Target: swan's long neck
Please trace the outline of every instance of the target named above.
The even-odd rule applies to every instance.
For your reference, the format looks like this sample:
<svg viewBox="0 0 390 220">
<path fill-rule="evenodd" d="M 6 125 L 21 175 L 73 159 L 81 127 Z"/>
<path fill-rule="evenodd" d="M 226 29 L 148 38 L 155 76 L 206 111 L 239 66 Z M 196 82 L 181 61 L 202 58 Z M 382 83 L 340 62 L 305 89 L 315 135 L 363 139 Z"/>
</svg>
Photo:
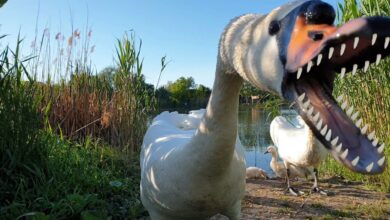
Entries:
<svg viewBox="0 0 390 220">
<path fill-rule="evenodd" d="M 209 101 L 207 106 L 205 115 L 201 122 L 197 131 L 190 143 L 189 149 L 190 149 L 199 171 L 214 175 L 228 168 L 230 161 L 232 160 L 235 148 L 237 133 L 239 94 L 243 79 L 237 74 L 229 74 L 225 72 L 223 66 L 218 61 L 215 81 Z"/>
<path fill-rule="evenodd" d="M 252 63 L 252 61 L 248 62 L 245 51 L 249 48 L 252 41 L 247 38 L 262 21 L 262 17 L 257 15 L 249 14 L 237 18 L 230 23 L 223 34 L 220 41 L 216 73 L 213 89 L 206 111 L 205 115 L 195 135 L 188 146 L 189 152 L 196 159 L 192 162 L 197 167 L 199 172 L 208 173 L 212 176 L 229 169 L 229 165 L 233 158 L 237 135 L 238 110 L 239 92 L 244 78 L 250 81 L 257 81 L 246 75 L 247 63 Z"/>
<path fill-rule="evenodd" d="M 271 163 L 276 164 L 278 161 L 278 153 L 274 151 L 271 152 L 272 158 L 271 159 Z"/>
</svg>

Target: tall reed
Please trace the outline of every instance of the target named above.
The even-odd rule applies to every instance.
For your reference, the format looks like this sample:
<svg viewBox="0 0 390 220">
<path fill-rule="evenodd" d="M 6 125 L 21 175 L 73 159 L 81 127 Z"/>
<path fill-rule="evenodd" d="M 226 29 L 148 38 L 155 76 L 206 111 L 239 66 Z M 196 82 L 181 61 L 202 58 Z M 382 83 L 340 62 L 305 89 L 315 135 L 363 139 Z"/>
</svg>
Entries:
<svg viewBox="0 0 390 220">
<path fill-rule="evenodd" d="M 55 73 L 59 76 L 66 75 L 66 71 L 71 71 L 68 78 L 63 77 L 59 80 L 52 80 L 54 68 L 49 69 L 38 65 L 45 63 L 54 63 L 41 51 L 37 50 L 41 59 L 35 53 L 29 58 L 21 58 L 19 39 L 15 51 L 6 47 L 0 55 L 0 219 L 24 219 L 30 216 L 39 219 L 82 219 L 86 216 L 97 216 L 102 219 L 112 218 L 117 219 L 135 219 L 145 215 L 139 196 L 139 163 L 130 154 L 138 151 L 146 128 L 147 116 L 154 108 L 153 89 L 147 86 L 142 75 L 142 61 L 140 53 L 140 46 L 132 34 L 129 38 L 126 34 L 123 39 L 118 41 L 118 66 L 114 72 L 114 79 L 104 76 L 94 75 L 90 67 L 78 62 L 80 57 L 71 59 L 75 65 Z M 46 68 L 45 82 L 36 81 L 40 76 L 42 68 Z M 49 36 L 44 30 L 44 37 Z M 37 65 L 37 59 L 42 60 Z"/>
<path fill-rule="evenodd" d="M 22 59 L 20 53 L 20 46 L 21 42 L 19 38 L 14 51 L 7 47 L 0 53 L 0 163 L 0 207 L 1 207 L 19 197 L 23 196 L 24 190 L 35 184 L 39 184 L 42 180 L 38 176 L 44 176 L 48 174 L 48 165 L 47 160 L 48 156 L 47 143 L 46 137 L 40 132 L 43 127 L 43 119 L 40 115 L 38 108 L 41 97 L 36 89 L 36 85 L 26 70 L 25 63 Z M 29 78 L 24 82 L 23 77 Z"/>
<path fill-rule="evenodd" d="M 148 113 L 155 110 L 155 102 L 153 88 L 146 84 L 142 73 L 143 61 L 141 57 L 141 41 L 137 41 L 134 34 L 126 35 L 122 39 L 117 41 L 116 65 L 111 76 L 100 75 L 93 71 L 90 58 L 96 47 L 91 45 L 92 31 L 87 27 L 83 33 L 77 29 L 73 31 L 69 37 L 59 32 L 55 36 L 51 36 L 49 29 L 45 29 L 40 37 L 32 43 L 32 54 L 35 58 L 27 64 L 35 79 L 46 82 L 39 85 L 43 101 L 40 108 L 47 111 L 46 128 L 64 137 L 82 141 L 89 137 L 102 140 L 109 144 L 129 153 L 139 150 L 146 127 Z M 51 42 L 54 37 L 56 43 Z"/>
<path fill-rule="evenodd" d="M 363 73 L 361 70 L 357 76 L 347 75 L 343 80 L 337 79 L 335 84 L 334 93 L 335 97 L 341 94 L 345 94 L 348 102 L 351 105 L 359 112 L 364 122 L 369 125 L 369 131 L 374 131 L 379 140 L 383 141 L 387 147 L 384 154 L 390 159 L 390 151 L 388 147 L 390 144 L 390 137 L 388 136 L 390 132 L 390 98 L 390 60 L 384 60 L 377 66 L 371 66 L 369 72 Z M 345 22 L 352 19 L 363 16 L 384 15 L 390 16 L 390 3 L 386 0 L 366 0 L 362 1 L 350 0 L 344 0 L 343 4 L 339 3 L 339 13 L 341 21 Z M 339 174 L 354 180 L 363 181 L 370 184 L 376 188 L 385 191 L 390 192 L 390 171 L 389 163 L 387 163 L 387 168 L 383 174 L 375 176 L 368 176 L 356 174 L 349 171 L 330 159 L 324 166 L 324 170 L 333 173 Z"/>
</svg>

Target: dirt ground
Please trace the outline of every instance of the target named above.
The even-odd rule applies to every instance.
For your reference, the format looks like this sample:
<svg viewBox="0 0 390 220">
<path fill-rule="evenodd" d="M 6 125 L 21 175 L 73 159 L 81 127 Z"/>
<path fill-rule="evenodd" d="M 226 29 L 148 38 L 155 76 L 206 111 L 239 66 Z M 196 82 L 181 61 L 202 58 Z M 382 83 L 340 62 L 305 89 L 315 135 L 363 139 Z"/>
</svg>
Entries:
<svg viewBox="0 0 390 220">
<path fill-rule="evenodd" d="M 241 219 L 323 219 L 390 219 L 390 194 L 376 192 L 365 189 L 361 183 L 353 182 L 347 182 L 340 178 L 333 177 L 320 181 L 319 186 L 324 189 L 330 192 L 331 196 L 326 196 L 315 193 L 309 193 L 312 185 L 311 181 L 304 180 L 292 182 L 292 186 L 305 192 L 305 195 L 297 197 L 284 193 L 285 189 L 284 180 L 277 179 L 269 180 L 247 180 L 246 189 L 246 194 L 243 202 Z"/>
<path fill-rule="evenodd" d="M 246 194 L 242 204 L 242 209 L 241 220 L 272 219 L 390 219 L 390 193 L 381 193 L 366 189 L 362 183 L 354 182 L 350 182 L 338 177 L 331 178 L 324 178 L 319 182 L 319 186 L 330 193 L 330 196 L 321 195 L 317 193 L 310 193 L 312 184 L 311 180 L 301 180 L 292 182 L 292 186 L 306 194 L 298 197 L 289 194 L 285 194 L 285 185 L 284 180 L 280 179 L 262 180 L 263 179 L 251 180 L 247 180 L 246 187 Z M 218 215 L 211 218 L 211 220 L 225 220 L 228 218 Z"/>
</svg>

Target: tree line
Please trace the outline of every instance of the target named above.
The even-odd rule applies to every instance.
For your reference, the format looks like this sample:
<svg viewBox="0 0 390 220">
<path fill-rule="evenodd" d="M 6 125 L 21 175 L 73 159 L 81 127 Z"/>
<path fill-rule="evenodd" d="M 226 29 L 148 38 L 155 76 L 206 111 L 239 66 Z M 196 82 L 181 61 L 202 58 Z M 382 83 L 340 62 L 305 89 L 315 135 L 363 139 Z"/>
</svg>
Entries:
<svg viewBox="0 0 390 220">
<path fill-rule="evenodd" d="M 204 85 L 196 83 L 193 77 L 183 77 L 183 76 L 174 81 L 170 81 L 166 84 L 156 89 L 155 89 L 154 85 L 146 83 L 144 79 L 142 84 L 151 95 L 153 92 L 157 100 L 158 109 L 193 108 L 202 108 L 206 107 L 209 98 L 211 94 L 211 89 Z M 240 103 L 247 104 L 263 102 L 268 99 L 269 95 L 247 82 L 244 82 L 240 92 Z M 113 81 L 116 71 L 115 67 L 107 67 L 97 74 L 97 77 L 105 79 L 109 85 L 113 85 Z"/>
</svg>

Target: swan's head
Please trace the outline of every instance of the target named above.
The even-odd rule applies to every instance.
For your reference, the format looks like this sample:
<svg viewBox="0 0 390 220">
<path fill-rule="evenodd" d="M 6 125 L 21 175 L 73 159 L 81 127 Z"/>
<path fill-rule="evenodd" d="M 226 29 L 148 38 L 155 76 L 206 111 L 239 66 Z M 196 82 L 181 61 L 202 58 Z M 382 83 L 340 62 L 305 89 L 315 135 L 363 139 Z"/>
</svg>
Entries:
<svg viewBox="0 0 390 220">
<path fill-rule="evenodd" d="M 266 154 L 271 153 L 272 155 L 276 155 L 277 151 L 275 147 L 271 145 L 268 147 L 267 146 L 267 150 L 263 153 Z"/>
<path fill-rule="evenodd" d="M 372 133 L 368 134 L 367 129 L 352 108 L 348 106 L 343 97 L 333 98 L 332 93 L 336 73 L 342 77 L 347 73 L 356 74 L 356 70 L 360 69 L 367 70 L 371 64 L 378 63 L 390 54 L 390 17 L 367 17 L 353 20 L 338 28 L 333 25 L 335 18 L 335 11 L 330 5 L 318 0 L 300 0 L 283 6 L 273 11 L 261 19 L 257 20 L 242 30 L 241 45 L 248 45 L 247 50 L 235 61 L 236 71 L 244 78 L 260 88 L 276 93 L 283 98 L 295 104 L 296 108 L 300 115 L 313 132 L 318 140 L 328 149 L 337 160 L 353 171 L 361 173 L 374 174 L 383 172 L 385 168 L 384 145 L 379 142 Z M 344 103 L 339 106 L 338 102 Z"/>
</svg>

